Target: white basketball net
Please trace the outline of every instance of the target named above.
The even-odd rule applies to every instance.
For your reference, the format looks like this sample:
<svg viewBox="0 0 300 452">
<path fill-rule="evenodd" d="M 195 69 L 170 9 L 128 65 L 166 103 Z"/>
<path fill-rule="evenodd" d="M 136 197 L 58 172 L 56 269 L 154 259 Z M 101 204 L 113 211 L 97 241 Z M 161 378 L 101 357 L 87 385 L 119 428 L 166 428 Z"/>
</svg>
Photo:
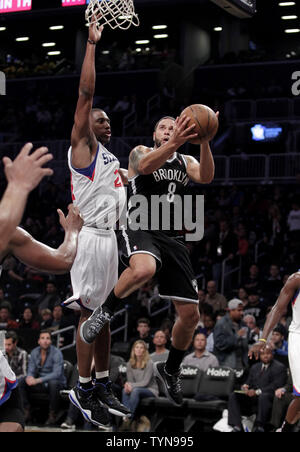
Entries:
<svg viewBox="0 0 300 452">
<path fill-rule="evenodd" d="M 97 23 L 98 28 L 102 25 L 108 24 L 112 29 L 119 28 L 124 30 L 128 29 L 132 25 L 139 26 L 139 19 L 135 11 L 134 7 L 133 0 L 91 0 L 86 10 L 85 15 L 87 21 L 90 25 Z"/>
</svg>

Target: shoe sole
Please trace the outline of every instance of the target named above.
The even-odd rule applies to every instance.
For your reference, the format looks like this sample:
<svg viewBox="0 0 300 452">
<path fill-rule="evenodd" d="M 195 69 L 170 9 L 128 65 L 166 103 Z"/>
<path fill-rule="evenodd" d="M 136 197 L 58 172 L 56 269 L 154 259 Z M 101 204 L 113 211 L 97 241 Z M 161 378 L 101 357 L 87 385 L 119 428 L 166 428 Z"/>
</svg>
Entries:
<svg viewBox="0 0 300 452">
<path fill-rule="evenodd" d="M 169 392 L 168 388 L 164 379 L 161 375 L 157 368 L 157 364 L 159 363 L 155 363 L 154 366 L 154 374 L 160 381 L 163 384 L 164 390 L 166 396 L 169 401 L 177 406 L 182 406 L 182 403 L 184 402 L 179 403 L 174 400 L 171 396 Z"/>
<path fill-rule="evenodd" d="M 105 405 L 109 412 L 110 413 L 117 416 L 121 417 L 125 417 L 127 418 L 131 416 L 131 413 L 127 413 L 127 414 L 117 410 L 118 409 L 110 408 L 109 406 Z"/>
<path fill-rule="evenodd" d="M 95 340 L 97 336 L 103 328 L 105 324 L 109 322 L 110 321 L 105 322 L 105 323 L 102 328 L 101 328 L 99 332 L 92 341 L 88 341 L 84 336 L 83 330 L 84 326 L 88 321 L 89 319 L 85 321 L 81 324 L 79 331 L 80 337 L 83 342 L 89 345 L 91 345 Z"/>
<path fill-rule="evenodd" d="M 83 328 L 85 324 L 87 321 L 87 320 L 85 321 L 81 324 L 79 332 L 81 340 L 85 343 L 89 345 L 90 345 L 94 342 L 95 339 L 92 340 L 94 341 L 89 342 L 85 339 L 83 332 Z"/>
<path fill-rule="evenodd" d="M 126 418 L 131 416 L 131 412 L 127 413 L 122 412 L 115 408 L 110 407 L 107 403 L 102 402 L 100 398 L 97 399 L 102 403 L 100 404 L 102 404 L 108 409 L 109 413 L 110 413 L 117 416 L 122 417 L 126 417 Z"/>
<path fill-rule="evenodd" d="M 107 408 L 110 414 L 120 417 L 126 417 L 126 418 L 131 416 L 131 412 L 127 412 L 127 413 L 121 411 L 116 408 L 114 408 L 110 406 L 106 403 L 104 401 L 103 402 L 99 396 L 98 399 L 103 406 Z"/>
<path fill-rule="evenodd" d="M 103 424 L 99 422 L 92 419 L 90 410 L 85 410 L 81 407 L 79 402 L 77 399 L 75 392 L 72 389 L 69 394 L 69 398 L 72 403 L 80 410 L 84 418 L 89 422 L 95 425 L 102 427 L 107 427 L 110 425 L 108 424 Z"/>
</svg>

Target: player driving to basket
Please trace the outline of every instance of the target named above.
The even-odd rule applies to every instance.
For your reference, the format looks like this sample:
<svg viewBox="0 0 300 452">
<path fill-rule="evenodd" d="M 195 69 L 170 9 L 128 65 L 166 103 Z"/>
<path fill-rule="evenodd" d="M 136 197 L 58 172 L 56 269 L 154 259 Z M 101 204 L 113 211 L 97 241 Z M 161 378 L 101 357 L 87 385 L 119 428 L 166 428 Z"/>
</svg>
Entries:
<svg viewBox="0 0 300 452">
<path fill-rule="evenodd" d="M 197 283 L 195 279 L 188 251 L 172 227 L 168 230 L 152 230 L 148 223 L 146 230 L 133 230 L 129 228 L 122 231 L 123 238 L 122 251 L 128 267 L 121 275 L 114 289 L 109 295 L 105 303 L 94 311 L 91 317 L 81 324 L 80 336 L 87 343 L 92 343 L 101 329 L 107 325 L 121 300 L 141 287 L 157 273 L 161 297 L 172 299 L 178 316 L 172 331 L 172 344 L 167 362 L 156 363 L 156 375 L 162 381 L 168 398 L 179 406 L 182 402 L 182 395 L 180 383 L 180 365 L 191 340 L 199 318 Z M 200 146 L 200 164 L 194 157 L 182 155 L 176 151 L 184 144 L 198 135 L 193 132 L 194 126 L 186 127 L 190 119 L 183 115 L 178 118 L 164 117 L 157 123 L 153 134 L 154 148 L 150 149 L 139 145 L 130 152 L 128 175 L 130 203 L 134 195 L 142 195 L 147 199 L 148 218 L 151 218 L 151 195 L 166 196 L 172 205 L 175 199 L 183 198 L 188 178 L 197 183 L 210 183 L 214 176 L 214 162 L 208 141 Z M 129 217 L 134 218 L 135 208 L 129 208 Z M 170 196 L 170 184 L 172 184 L 172 196 Z"/>
</svg>

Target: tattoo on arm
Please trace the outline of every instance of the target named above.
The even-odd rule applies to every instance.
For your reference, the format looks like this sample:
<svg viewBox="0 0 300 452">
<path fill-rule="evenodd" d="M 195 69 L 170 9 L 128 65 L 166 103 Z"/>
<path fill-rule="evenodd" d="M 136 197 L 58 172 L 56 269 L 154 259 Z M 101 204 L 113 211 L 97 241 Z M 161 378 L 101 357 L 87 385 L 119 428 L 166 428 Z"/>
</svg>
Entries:
<svg viewBox="0 0 300 452">
<path fill-rule="evenodd" d="M 129 157 L 129 163 L 131 167 L 134 171 L 138 173 L 139 164 L 141 160 L 144 156 L 145 154 L 144 150 L 142 146 L 138 146 L 132 150 Z"/>
<path fill-rule="evenodd" d="M 197 159 L 189 155 L 185 155 L 185 156 L 187 163 L 187 172 L 189 177 L 191 178 L 195 177 L 195 173 L 197 177 L 200 173 L 199 172 L 200 164 L 198 160 L 197 162 Z"/>
<path fill-rule="evenodd" d="M 189 155 L 185 155 L 185 157 L 188 163 L 192 164 L 196 164 L 197 166 L 199 165 L 199 161 L 194 157 Z"/>
</svg>

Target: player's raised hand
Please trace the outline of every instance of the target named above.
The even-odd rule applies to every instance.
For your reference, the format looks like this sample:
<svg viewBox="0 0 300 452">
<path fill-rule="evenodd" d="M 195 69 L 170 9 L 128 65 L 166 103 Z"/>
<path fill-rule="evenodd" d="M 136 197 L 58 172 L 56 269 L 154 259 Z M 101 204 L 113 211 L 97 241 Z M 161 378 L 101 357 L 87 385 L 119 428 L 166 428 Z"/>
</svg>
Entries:
<svg viewBox="0 0 300 452">
<path fill-rule="evenodd" d="M 188 141 L 197 137 L 197 133 L 194 132 L 195 124 L 190 125 L 188 128 L 188 124 L 190 120 L 190 118 L 185 115 L 181 116 L 176 118 L 175 123 L 175 129 L 170 139 L 170 141 L 174 142 L 177 146 L 180 146 Z"/>
<path fill-rule="evenodd" d="M 69 204 L 67 217 L 65 217 L 64 213 L 60 210 L 62 209 L 57 209 L 58 214 L 59 216 L 59 220 L 61 225 L 65 231 L 65 232 L 70 231 L 75 231 L 79 232 L 81 229 L 83 225 L 84 221 L 80 212 L 79 209 L 72 204 Z"/>
<path fill-rule="evenodd" d="M 50 176 L 53 174 L 53 170 L 49 168 L 43 168 L 44 165 L 53 159 L 53 155 L 49 153 L 46 147 L 37 148 L 31 155 L 30 152 L 33 147 L 32 143 L 26 143 L 14 161 L 13 161 L 8 157 L 3 157 L 4 171 L 9 184 L 14 184 L 19 188 L 28 193 L 36 187 L 45 176 Z"/>
<path fill-rule="evenodd" d="M 104 27 L 103 25 L 99 26 L 98 25 L 97 20 L 101 17 L 97 16 L 94 15 L 93 18 L 95 21 L 95 23 L 91 24 L 89 27 L 89 39 L 95 42 L 99 42 L 99 41 L 101 38 Z"/>
</svg>

